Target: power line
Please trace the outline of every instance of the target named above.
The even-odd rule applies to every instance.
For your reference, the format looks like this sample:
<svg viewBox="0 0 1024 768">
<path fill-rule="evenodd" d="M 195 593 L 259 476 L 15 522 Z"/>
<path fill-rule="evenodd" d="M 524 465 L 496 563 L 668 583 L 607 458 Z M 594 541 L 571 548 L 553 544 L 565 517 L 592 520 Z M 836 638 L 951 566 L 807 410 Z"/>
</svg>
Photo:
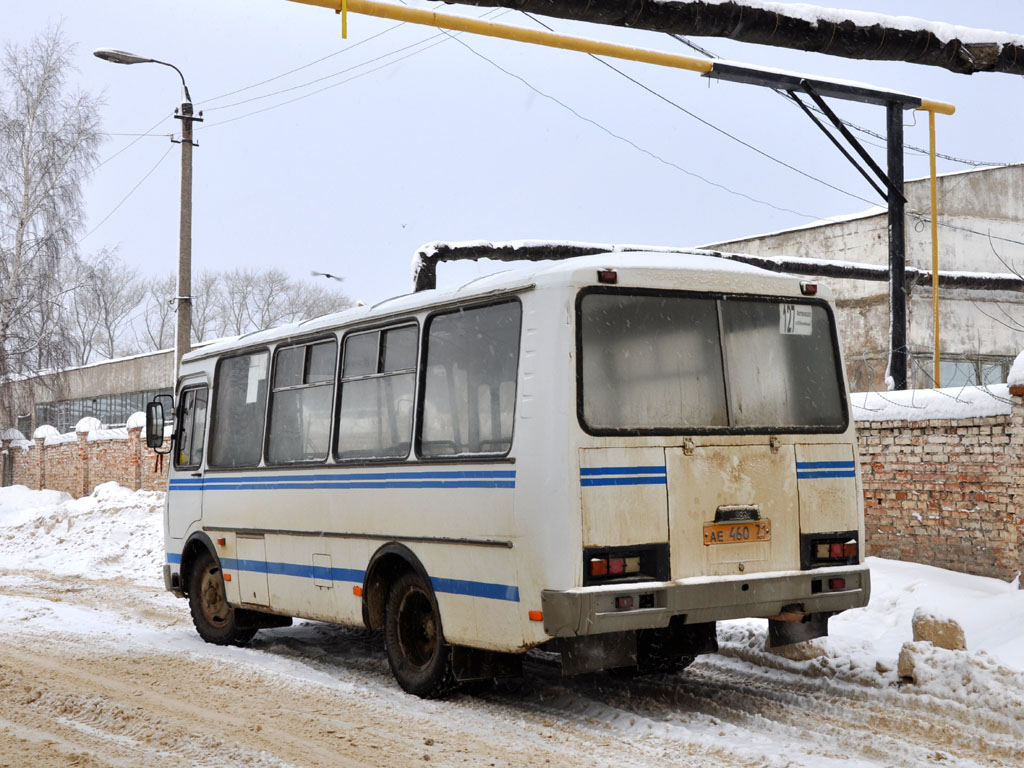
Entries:
<svg viewBox="0 0 1024 768">
<path fill-rule="evenodd" d="M 685 174 L 733 195 L 741 197 L 755 203 L 773 208 L 778 211 L 795 215 L 812 220 L 818 220 L 822 218 L 779 206 L 732 189 L 724 185 L 706 178 L 650 151 L 627 138 L 612 131 L 597 121 L 583 115 L 555 97 L 537 88 L 524 78 L 506 69 L 477 51 L 464 41 L 445 31 L 447 35 L 472 53 L 508 76 L 514 78 L 539 95 L 557 104 L 578 118 L 594 126 L 608 135 L 627 144 L 646 155 Z"/>
<path fill-rule="evenodd" d="M 703 118 L 626 73 L 609 62 L 593 54 L 588 54 L 591 58 L 612 70 L 621 76 L 649 93 L 704 125 L 775 163 L 811 180 L 828 187 L 835 191 L 870 205 L 875 205 L 873 201 L 843 189 L 804 171 L 766 152 L 709 121 Z M 553 31 L 551 27 L 528 13 L 524 12 L 526 16 L 547 29 Z"/>
<path fill-rule="evenodd" d="M 214 123 L 209 123 L 196 130 L 205 130 L 230 123 L 288 105 L 340 86 L 393 65 L 436 46 L 444 43 L 447 39 L 440 39 L 432 44 L 374 68 L 311 92 L 280 103 Z M 417 45 L 433 40 L 442 35 L 434 35 L 420 41 Z"/>
<path fill-rule="evenodd" d="M 210 112 L 221 109 L 226 109 L 295 91 L 347 73 L 404 51 L 418 46 L 425 42 L 441 37 L 440 33 L 429 37 L 348 67 L 333 73 L 293 86 L 269 93 L 256 96 L 236 102 L 206 109 L 205 111 Z"/>
<path fill-rule="evenodd" d="M 79 245 L 88 238 L 116 213 L 116 212 L 152 174 L 174 148 L 173 143 L 153 166 L 103 219 L 75 244 Z"/>
<path fill-rule="evenodd" d="M 405 22 L 400 22 L 380 32 L 313 61 L 253 84 L 246 86 L 203 100 L 203 105 L 264 85 L 303 70 L 339 55 L 345 53 L 382 36 L 405 24 Z M 205 110 L 221 108 L 226 107 L 212 107 Z"/>
<path fill-rule="evenodd" d="M 119 150 L 99 163 L 84 174 L 83 178 L 87 177 L 104 165 L 109 162 L 134 145 L 143 138 L 154 135 L 153 132 L 167 117 L 161 117 L 146 133 L 140 134 L 131 142 L 127 144 Z"/>
<path fill-rule="evenodd" d="M 937 152 L 936 156 L 942 159 L 974 167 L 1005 166 L 1015 164 L 1011 162 L 981 161 L 971 160 Z M 668 33 L 671 37 L 707 57 L 713 59 L 722 58 L 709 50 L 697 45 L 681 34 Z M 888 142 L 888 138 L 882 134 L 844 119 L 840 121 L 849 128 L 883 141 Z M 930 155 L 930 149 L 904 143 L 904 148 L 924 155 Z M 791 102 L 787 93 L 777 89 L 771 89 Z M 813 105 L 808 105 L 811 110 L 823 114 L 821 110 Z M 886 148 L 887 144 L 880 147 Z"/>
</svg>

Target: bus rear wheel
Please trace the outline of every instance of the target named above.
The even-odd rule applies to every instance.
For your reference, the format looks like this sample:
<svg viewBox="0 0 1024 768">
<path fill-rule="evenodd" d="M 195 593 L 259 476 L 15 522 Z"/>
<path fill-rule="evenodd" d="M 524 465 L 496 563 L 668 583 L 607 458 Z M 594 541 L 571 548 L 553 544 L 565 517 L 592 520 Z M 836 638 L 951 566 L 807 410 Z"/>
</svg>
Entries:
<svg viewBox="0 0 1024 768">
<path fill-rule="evenodd" d="M 455 684 L 452 668 L 450 647 L 444 642 L 439 612 L 433 592 L 427 583 L 416 573 L 408 572 L 399 577 L 391 587 L 386 606 L 384 634 L 390 668 L 399 685 L 407 692 L 423 698 L 438 698 L 449 692 Z"/>
<path fill-rule="evenodd" d="M 210 552 L 204 551 L 194 561 L 189 582 L 189 604 L 193 622 L 199 635 L 207 642 L 219 645 L 245 645 L 254 635 L 257 629 L 247 628 L 239 628 L 235 609 L 226 600 L 223 575 L 218 561 Z"/>
</svg>

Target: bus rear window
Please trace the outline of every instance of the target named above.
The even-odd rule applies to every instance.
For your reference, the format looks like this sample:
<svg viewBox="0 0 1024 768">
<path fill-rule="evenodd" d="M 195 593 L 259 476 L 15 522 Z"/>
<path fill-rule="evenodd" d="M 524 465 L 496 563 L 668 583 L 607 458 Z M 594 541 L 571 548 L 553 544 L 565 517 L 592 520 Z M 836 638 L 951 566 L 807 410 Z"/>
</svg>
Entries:
<svg viewBox="0 0 1024 768">
<path fill-rule="evenodd" d="M 842 431 L 847 423 L 830 313 L 824 304 L 747 297 L 590 291 L 579 302 L 580 353 L 580 408 L 583 425 L 594 433 L 666 433 L 704 431 Z"/>
</svg>

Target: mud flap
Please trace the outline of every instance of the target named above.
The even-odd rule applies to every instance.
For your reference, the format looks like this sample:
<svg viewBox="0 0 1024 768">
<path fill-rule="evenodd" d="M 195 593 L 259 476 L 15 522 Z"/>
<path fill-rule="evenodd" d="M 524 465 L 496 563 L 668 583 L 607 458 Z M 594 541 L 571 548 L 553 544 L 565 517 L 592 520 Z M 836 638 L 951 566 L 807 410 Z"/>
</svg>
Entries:
<svg viewBox="0 0 1024 768">
<path fill-rule="evenodd" d="M 828 612 L 807 614 L 801 621 L 785 621 L 773 619 L 769 619 L 768 635 L 768 647 L 773 648 L 805 641 L 828 635 L 828 620 L 833 614 Z"/>
<path fill-rule="evenodd" d="M 637 632 L 629 631 L 566 638 L 560 641 L 562 675 L 568 676 L 588 673 L 606 669 L 635 666 L 637 662 Z"/>
<path fill-rule="evenodd" d="M 462 646 L 452 646 L 451 651 L 452 669 L 456 680 L 462 682 L 512 677 L 518 677 L 522 675 L 522 655 L 475 649 Z"/>
<path fill-rule="evenodd" d="M 292 625 L 292 617 L 272 614 L 247 609 L 235 608 L 235 618 L 236 626 L 240 629 L 266 629 L 273 628 L 288 627 Z"/>
</svg>

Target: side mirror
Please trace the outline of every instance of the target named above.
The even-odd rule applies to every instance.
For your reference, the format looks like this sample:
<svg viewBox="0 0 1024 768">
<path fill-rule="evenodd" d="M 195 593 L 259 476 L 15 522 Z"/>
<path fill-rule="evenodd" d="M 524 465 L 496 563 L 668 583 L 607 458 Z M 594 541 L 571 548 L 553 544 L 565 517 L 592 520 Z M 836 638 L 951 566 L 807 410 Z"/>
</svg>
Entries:
<svg viewBox="0 0 1024 768">
<path fill-rule="evenodd" d="M 173 406 L 173 400 L 170 395 L 158 395 L 154 401 L 150 401 L 146 407 L 146 445 L 158 453 L 170 453 L 170 447 L 165 451 L 158 450 L 163 446 L 166 422 L 165 415 L 165 401 L 169 411 Z"/>
</svg>

